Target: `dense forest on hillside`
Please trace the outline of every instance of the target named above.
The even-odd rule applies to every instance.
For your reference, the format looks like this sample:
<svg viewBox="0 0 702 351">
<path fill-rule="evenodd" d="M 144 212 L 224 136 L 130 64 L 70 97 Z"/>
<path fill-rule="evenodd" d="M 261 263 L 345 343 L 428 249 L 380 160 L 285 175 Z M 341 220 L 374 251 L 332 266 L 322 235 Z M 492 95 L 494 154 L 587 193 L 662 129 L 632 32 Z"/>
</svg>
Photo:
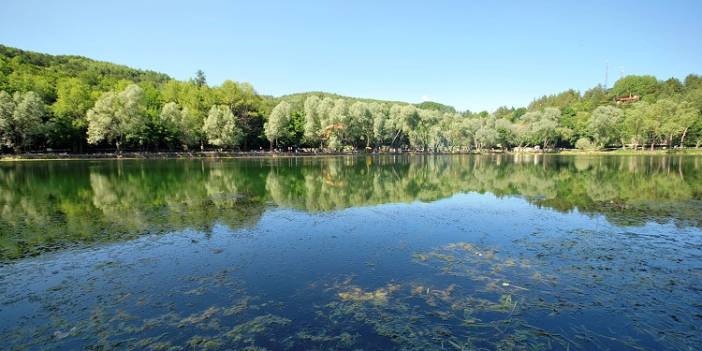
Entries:
<svg viewBox="0 0 702 351">
<path fill-rule="evenodd" d="M 77 56 L 56 56 L 25 51 L 0 45 L 0 151 L 5 152 L 60 150 L 79 152 L 102 150 L 188 150 L 213 149 L 246 150 L 273 147 L 317 148 L 331 151 L 400 148 L 407 150 L 452 152 L 522 147 L 595 149 L 610 148 L 700 147 L 702 143 L 702 76 L 689 74 L 683 81 L 673 78 L 661 81 L 652 76 L 625 76 L 609 88 L 597 86 L 582 93 L 572 90 L 539 98 L 525 107 L 501 107 L 492 112 L 457 111 L 452 107 L 433 102 L 418 104 L 346 97 L 318 92 L 271 97 L 258 94 L 250 84 L 228 80 L 217 86 L 208 86 L 204 72 L 199 71 L 189 81 L 178 81 L 164 74 L 136 69 Z"/>
</svg>

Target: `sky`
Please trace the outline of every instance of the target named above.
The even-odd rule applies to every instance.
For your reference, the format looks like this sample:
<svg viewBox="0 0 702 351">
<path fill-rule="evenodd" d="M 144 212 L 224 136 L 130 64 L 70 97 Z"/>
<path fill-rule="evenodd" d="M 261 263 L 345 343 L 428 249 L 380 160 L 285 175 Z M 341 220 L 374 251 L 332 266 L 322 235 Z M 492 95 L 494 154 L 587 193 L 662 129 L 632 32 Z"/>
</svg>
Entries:
<svg viewBox="0 0 702 351">
<path fill-rule="evenodd" d="M 180 80 L 190 78 L 201 68 L 213 86 L 227 79 L 251 82 L 259 93 L 276 96 L 304 91 L 325 91 L 350 96 L 414 102 L 429 100 L 449 104 L 461 110 L 491 111 L 500 106 L 525 106 L 534 98 L 572 88 L 582 91 L 605 82 L 607 70 L 609 87 L 624 74 L 651 74 L 661 79 L 702 73 L 702 1 L 627 1 L 412 1 L 303 1 L 186 1 L 3 0 L 0 9 L 0 44 L 52 54 L 72 54 L 162 72 Z"/>
</svg>

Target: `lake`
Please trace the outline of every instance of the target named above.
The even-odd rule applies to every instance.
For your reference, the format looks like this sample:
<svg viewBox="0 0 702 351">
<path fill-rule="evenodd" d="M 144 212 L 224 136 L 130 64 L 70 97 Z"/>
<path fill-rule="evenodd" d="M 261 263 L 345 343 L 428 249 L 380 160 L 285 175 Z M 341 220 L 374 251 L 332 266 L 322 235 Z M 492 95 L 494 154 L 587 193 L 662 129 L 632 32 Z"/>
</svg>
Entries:
<svg viewBox="0 0 702 351">
<path fill-rule="evenodd" d="M 702 348 L 702 156 L 650 156 L 466 155 L 462 156 L 370 156 L 195 160 L 34 161 L 0 163 L 0 339 L 5 350 L 49 349 L 249 350 L 472 350 L 476 349 L 635 350 L 690 350 Z"/>
</svg>

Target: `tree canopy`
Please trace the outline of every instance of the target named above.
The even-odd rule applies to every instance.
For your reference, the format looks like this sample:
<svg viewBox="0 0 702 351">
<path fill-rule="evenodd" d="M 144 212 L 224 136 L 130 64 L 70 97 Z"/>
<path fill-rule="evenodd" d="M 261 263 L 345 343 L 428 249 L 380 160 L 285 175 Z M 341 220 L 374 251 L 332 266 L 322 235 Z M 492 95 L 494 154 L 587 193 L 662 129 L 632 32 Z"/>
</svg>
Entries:
<svg viewBox="0 0 702 351">
<path fill-rule="evenodd" d="M 573 89 L 539 98 L 524 107 L 500 107 L 493 112 L 456 111 L 453 107 L 430 101 L 414 104 L 403 102 L 355 98 L 320 92 L 303 93 L 274 97 L 261 95 L 248 83 L 227 80 L 219 85 L 208 84 L 205 73 L 198 69 L 191 80 L 179 81 L 160 73 L 135 69 L 76 56 L 54 56 L 0 46 L 0 152 L 17 152 L 51 149 L 82 151 L 91 149 L 182 150 L 206 147 L 250 150 L 265 146 L 319 148 L 328 150 L 377 149 L 398 148 L 419 151 L 450 151 L 538 146 L 542 148 L 583 146 L 602 148 L 622 147 L 695 146 L 702 144 L 702 78 L 698 75 L 660 80 L 650 75 L 621 77 L 610 90 L 598 85 L 582 93 Z"/>
</svg>

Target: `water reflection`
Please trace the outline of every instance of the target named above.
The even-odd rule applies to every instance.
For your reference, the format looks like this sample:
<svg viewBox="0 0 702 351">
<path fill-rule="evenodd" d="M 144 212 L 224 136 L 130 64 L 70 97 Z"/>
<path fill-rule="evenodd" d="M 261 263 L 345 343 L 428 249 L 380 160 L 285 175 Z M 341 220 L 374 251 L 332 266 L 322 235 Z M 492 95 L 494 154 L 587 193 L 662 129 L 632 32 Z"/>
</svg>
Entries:
<svg viewBox="0 0 702 351">
<path fill-rule="evenodd" d="M 603 215 L 616 224 L 639 225 L 649 221 L 673 221 L 681 225 L 702 226 L 702 167 L 700 158 L 679 156 L 663 157 L 569 157 L 533 155 L 499 155 L 490 157 L 413 157 L 301 158 L 257 160 L 38 162 L 2 164 L 0 168 L 0 259 L 9 259 L 35 254 L 74 243 L 117 240 L 144 234 L 186 229 L 207 230 L 217 223 L 227 224 L 231 229 L 254 224 L 269 204 L 314 212 L 398 202 L 433 201 L 461 192 L 493 193 L 498 196 L 521 196 L 536 205 L 563 211 L 577 210 L 584 213 Z"/>
<path fill-rule="evenodd" d="M 569 350 L 654 349 L 689 350 L 700 344 L 701 294 L 700 159 L 692 157 L 556 157 L 503 155 L 487 157 L 361 157 L 258 160 L 50 162 L 4 164 L 0 166 L 2 246 L 5 263 L 0 265 L 0 337 L 7 349 L 148 349 L 152 350 L 373 349 L 427 350 L 466 349 L 546 349 Z M 36 258 L 18 258 L 54 250 Z"/>
</svg>

